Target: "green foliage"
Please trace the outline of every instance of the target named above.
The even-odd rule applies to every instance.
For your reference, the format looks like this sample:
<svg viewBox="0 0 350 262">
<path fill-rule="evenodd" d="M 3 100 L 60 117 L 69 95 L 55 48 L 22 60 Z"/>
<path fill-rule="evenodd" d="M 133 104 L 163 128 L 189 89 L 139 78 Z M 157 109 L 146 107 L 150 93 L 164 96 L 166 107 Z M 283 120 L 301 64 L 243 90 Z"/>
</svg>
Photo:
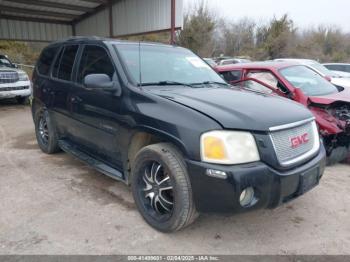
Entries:
<svg viewBox="0 0 350 262">
<path fill-rule="evenodd" d="M 273 59 L 281 57 L 286 57 L 291 55 L 291 51 L 293 48 L 294 41 L 296 36 L 296 30 L 294 26 L 293 22 L 286 14 L 279 19 L 278 20 L 275 16 L 266 27 L 261 27 L 259 33 L 258 31 L 259 36 L 262 40 L 261 45 L 262 49 L 264 50 L 266 59 Z"/>
<path fill-rule="evenodd" d="M 166 43 L 166 44 L 170 42 L 170 33 L 168 32 L 160 32 L 162 33 L 157 33 L 147 34 L 135 36 L 122 37 L 121 39 L 132 41 L 140 41 L 155 42 Z"/>
<path fill-rule="evenodd" d="M 204 2 L 200 2 L 202 3 L 194 9 L 192 13 L 185 14 L 184 20 L 184 24 L 183 29 L 178 36 L 177 43 L 180 45 L 190 49 L 196 53 L 204 57 L 211 55 L 213 47 L 213 36 L 215 28 L 217 23 L 213 15 L 209 10 L 207 6 Z"/>
<path fill-rule="evenodd" d="M 258 22 L 248 18 L 231 21 L 224 19 L 218 20 L 214 14 L 209 11 L 205 1 L 201 1 L 199 5 L 185 15 L 184 22 L 184 27 L 178 36 L 178 44 L 192 50 L 203 57 L 224 55 L 231 56 L 239 56 L 250 57 L 254 60 L 265 60 L 288 57 L 307 58 L 318 60 L 321 62 L 350 62 L 350 34 L 343 33 L 339 28 L 332 26 L 322 26 L 301 30 L 295 27 L 293 20 L 286 14 L 279 18 L 275 17 L 266 23 Z"/>
<path fill-rule="evenodd" d="M 39 54 L 39 51 L 36 51 L 31 48 L 28 44 L 23 42 L 9 41 L 0 40 L 0 53 L 8 55 L 11 60 L 16 63 L 29 64 L 34 64 Z"/>
<path fill-rule="evenodd" d="M 6 55 L 9 57 L 12 62 L 19 64 L 34 65 L 36 61 L 38 56 L 39 56 L 42 44 L 36 45 L 36 48 L 31 47 L 28 43 L 22 42 L 10 41 L 0 40 L 0 54 Z M 32 71 L 30 68 L 23 68 L 23 70 L 27 71 L 28 74 L 31 75 Z"/>
</svg>

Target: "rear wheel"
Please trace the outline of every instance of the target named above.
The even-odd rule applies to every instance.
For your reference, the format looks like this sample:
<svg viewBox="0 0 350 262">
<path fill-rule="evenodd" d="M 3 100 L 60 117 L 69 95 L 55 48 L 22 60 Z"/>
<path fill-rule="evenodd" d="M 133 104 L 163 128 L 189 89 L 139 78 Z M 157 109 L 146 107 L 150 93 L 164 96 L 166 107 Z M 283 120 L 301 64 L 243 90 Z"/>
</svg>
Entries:
<svg viewBox="0 0 350 262">
<path fill-rule="evenodd" d="M 132 171 L 132 191 L 138 209 L 146 222 L 156 229 L 163 232 L 171 232 L 179 230 L 191 224 L 198 216 L 193 202 L 191 185 L 183 158 L 178 150 L 170 144 L 164 143 L 151 145 L 144 148 L 137 154 Z"/>
<path fill-rule="evenodd" d="M 56 130 L 47 110 L 43 109 L 39 110 L 35 113 L 35 122 L 34 120 L 35 125 L 35 129 L 37 141 L 39 146 L 42 151 L 48 154 L 52 154 L 60 151 L 60 149 L 58 145 L 58 140 Z"/>
</svg>

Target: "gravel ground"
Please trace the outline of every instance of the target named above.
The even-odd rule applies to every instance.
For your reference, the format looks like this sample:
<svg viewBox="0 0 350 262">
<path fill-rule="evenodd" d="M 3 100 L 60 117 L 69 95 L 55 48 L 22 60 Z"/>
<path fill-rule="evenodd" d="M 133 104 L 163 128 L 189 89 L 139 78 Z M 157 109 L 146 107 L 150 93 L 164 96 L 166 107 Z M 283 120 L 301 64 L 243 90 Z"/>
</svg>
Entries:
<svg viewBox="0 0 350 262">
<path fill-rule="evenodd" d="M 36 142 L 29 107 L 16 105 L 9 102 L 0 102 L 0 254 L 346 254 L 350 255 L 350 165 L 341 164 L 328 168 L 320 186 L 298 199 L 274 210 L 264 210 L 236 216 L 202 215 L 197 222 L 185 230 L 172 234 L 162 234 L 149 227 L 142 219 L 136 209 L 129 188 L 123 184 L 100 174 L 67 154 L 45 155 L 39 149 Z"/>
</svg>

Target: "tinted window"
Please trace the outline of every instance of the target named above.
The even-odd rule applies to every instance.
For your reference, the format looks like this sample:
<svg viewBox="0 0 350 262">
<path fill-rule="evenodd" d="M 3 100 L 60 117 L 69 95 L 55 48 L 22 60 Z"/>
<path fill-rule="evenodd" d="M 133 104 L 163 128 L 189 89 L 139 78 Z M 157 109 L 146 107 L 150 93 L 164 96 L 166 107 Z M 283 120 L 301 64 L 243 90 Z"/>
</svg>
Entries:
<svg viewBox="0 0 350 262">
<path fill-rule="evenodd" d="M 224 72 L 220 73 L 227 82 L 235 82 L 240 80 L 242 75 L 242 72 L 239 70 L 236 70 L 232 71 Z"/>
<path fill-rule="evenodd" d="M 236 61 L 234 60 L 224 60 L 224 62 L 223 60 L 221 64 L 223 65 L 236 64 Z"/>
<path fill-rule="evenodd" d="M 93 74 L 107 74 L 112 80 L 113 74 L 114 76 L 115 71 L 114 67 L 108 55 L 107 51 L 103 48 L 99 46 L 88 45 L 85 46 L 83 51 L 78 73 L 78 83 L 82 83 L 86 75 Z"/>
<path fill-rule="evenodd" d="M 330 70 L 336 70 L 336 65 L 331 64 L 329 65 L 323 65 Z"/>
<path fill-rule="evenodd" d="M 78 49 L 78 45 L 72 45 L 70 46 L 66 46 L 64 49 L 60 62 L 58 70 L 58 78 L 64 80 L 71 80 L 72 71 L 75 59 L 76 54 Z"/>
<path fill-rule="evenodd" d="M 59 47 L 49 47 L 45 49 L 44 49 L 37 64 L 37 68 L 40 74 L 47 75 L 49 75 L 48 74 L 50 70 L 51 64 L 53 61 L 58 48 Z"/>
<path fill-rule="evenodd" d="M 52 75 L 52 76 L 57 78 L 59 67 L 61 61 L 62 55 L 64 51 L 64 48 L 62 48 L 57 57 L 53 68 Z"/>
<path fill-rule="evenodd" d="M 344 69 L 342 65 L 335 65 L 332 70 L 339 71 L 343 71 L 343 69 Z"/>
<path fill-rule="evenodd" d="M 330 65 L 326 66 L 328 69 L 336 71 L 344 71 L 344 67 L 343 65 L 333 64 L 334 65 Z"/>
</svg>

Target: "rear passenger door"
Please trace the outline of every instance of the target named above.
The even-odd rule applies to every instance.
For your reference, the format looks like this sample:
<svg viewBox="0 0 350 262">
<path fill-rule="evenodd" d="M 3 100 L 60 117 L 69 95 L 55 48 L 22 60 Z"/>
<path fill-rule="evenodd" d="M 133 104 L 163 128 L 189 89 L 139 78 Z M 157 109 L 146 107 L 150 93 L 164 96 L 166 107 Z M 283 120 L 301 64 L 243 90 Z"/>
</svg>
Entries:
<svg viewBox="0 0 350 262">
<path fill-rule="evenodd" d="M 79 45 L 75 44 L 76 45 L 66 45 L 62 47 L 55 60 L 52 71 L 51 86 L 50 94 L 52 95 L 52 109 L 56 125 L 60 134 L 64 137 L 68 137 L 71 127 L 72 119 L 70 113 L 69 104 L 70 94 L 70 90 L 74 84 L 73 79 L 74 69 L 74 65 L 76 62 L 76 58 L 78 53 Z"/>
<path fill-rule="evenodd" d="M 122 169 L 119 135 L 119 121 L 120 115 L 121 97 L 115 95 L 110 91 L 87 89 L 84 85 L 84 79 L 87 75 L 94 74 L 105 74 L 109 76 L 112 81 L 119 81 L 116 69 L 107 48 L 102 45 L 92 45 L 88 44 L 83 46 L 79 64 L 77 68 L 76 83 L 74 87 L 71 91 L 71 113 L 74 120 L 74 129 L 72 134 L 76 143 L 79 144 L 80 149 L 109 164 L 118 169 Z"/>
<path fill-rule="evenodd" d="M 35 99 L 37 99 L 40 101 L 33 101 L 36 102 L 43 103 L 46 108 L 50 109 L 52 105 L 52 98 L 51 91 L 52 83 L 50 77 L 51 70 L 54 59 L 59 49 L 59 46 L 51 46 L 44 49 L 36 65 L 35 70 L 33 74 L 33 91 Z"/>
</svg>

